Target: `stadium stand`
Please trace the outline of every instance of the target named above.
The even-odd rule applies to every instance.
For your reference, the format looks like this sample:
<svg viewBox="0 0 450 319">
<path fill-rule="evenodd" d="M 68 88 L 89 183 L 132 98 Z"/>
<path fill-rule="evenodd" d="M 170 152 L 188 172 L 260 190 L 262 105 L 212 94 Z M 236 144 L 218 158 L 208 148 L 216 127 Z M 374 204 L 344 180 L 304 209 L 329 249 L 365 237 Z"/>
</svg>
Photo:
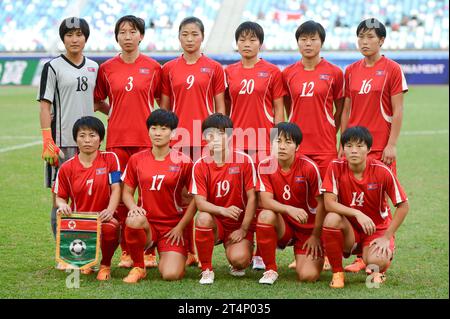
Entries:
<svg viewBox="0 0 450 319">
<path fill-rule="evenodd" d="M 0 52 L 50 52 L 56 49 L 64 49 L 58 37 L 58 27 L 61 20 L 66 17 L 76 15 L 86 18 L 91 26 L 91 37 L 85 50 L 93 52 L 109 52 L 118 50 L 114 37 L 114 24 L 121 15 L 134 14 L 144 19 L 147 27 L 146 35 L 141 47 L 144 51 L 166 52 L 179 50 L 177 35 L 179 22 L 186 16 L 194 15 L 202 19 L 205 25 L 206 44 L 218 16 L 223 0 L 150 0 L 140 3 L 134 0 L 103 0 L 93 1 L 79 0 L 75 1 L 63 0 L 50 1 L 32 0 L 1 0 L 0 5 Z M 266 51 L 288 51 L 297 50 L 294 34 L 296 29 L 302 22 L 311 19 L 321 22 L 327 31 L 327 39 L 324 46 L 324 50 L 354 50 L 356 46 L 355 28 L 362 19 L 369 17 L 384 17 L 388 33 L 384 48 L 390 50 L 413 50 L 420 49 L 437 50 L 449 48 L 449 0 L 366 0 L 365 6 L 357 5 L 358 0 L 333 1 L 329 0 L 249 0 L 245 6 L 240 21 L 249 20 L 256 21 L 264 27 L 266 34 L 265 47 Z M 235 45 L 233 38 L 228 40 L 230 52 Z"/>
</svg>

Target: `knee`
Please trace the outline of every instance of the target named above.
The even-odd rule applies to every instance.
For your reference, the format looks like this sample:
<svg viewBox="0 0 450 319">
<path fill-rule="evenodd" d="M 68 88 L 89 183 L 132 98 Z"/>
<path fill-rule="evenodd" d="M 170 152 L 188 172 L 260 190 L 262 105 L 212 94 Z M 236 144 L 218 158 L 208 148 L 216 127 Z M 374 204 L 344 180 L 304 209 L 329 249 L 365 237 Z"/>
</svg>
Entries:
<svg viewBox="0 0 450 319">
<path fill-rule="evenodd" d="M 161 276 L 163 280 L 168 281 L 174 281 L 182 279 L 184 276 L 184 270 L 180 272 L 181 271 L 177 271 L 168 270 L 164 271 L 161 271 Z"/>
<path fill-rule="evenodd" d="M 374 256 L 368 256 L 367 260 L 365 262 L 368 268 L 375 272 L 384 272 L 387 268 L 390 262 L 391 261 L 387 258 L 382 258 Z"/>
<path fill-rule="evenodd" d="M 299 271 L 298 273 L 297 271 L 298 279 L 299 281 L 304 282 L 315 282 L 319 279 L 320 275 L 320 272 L 304 271 Z"/>
<path fill-rule="evenodd" d="M 339 215 L 335 213 L 331 212 L 329 212 L 326 216 L 324 220 L 323 227 L 338 228 L 339 228 L 342 222 L 342 217 Z"/>
<path fill-rule="evenodd" d="M 196 219 L 195 225 L 201 227 L 213 227 L 214 225 L 213 217 L 208 213 L 203 212 L 199 212 Z"/>
<path fill-rule="evenodd" d="M 232 266 L 237 269 L 242 270 L 240 269 L 245 269 L 250 265 L 251 259 L 249 256 L 245 255 L 246 256 L 240 255 L 235 256 L 231 257 L 229 261 Z"/>
<path fill-rule="evenodd" d="M 257 220 L 259 223 L 270 224 L 274 225 L 276 222 L 276 215 L 273 211 L 269 210 L 265 210 L 261 211 L 258 217 L 258 220 Z"/>
<path fill-rule="evenodd" d="M 134 216 L 132 217 L 127 217 L 126 220 L 126 224 L 128 227 L 135 228 L 143 228 L 145 225 L 146 221 L 146 217 L 144 216 Z"/>
</svg>

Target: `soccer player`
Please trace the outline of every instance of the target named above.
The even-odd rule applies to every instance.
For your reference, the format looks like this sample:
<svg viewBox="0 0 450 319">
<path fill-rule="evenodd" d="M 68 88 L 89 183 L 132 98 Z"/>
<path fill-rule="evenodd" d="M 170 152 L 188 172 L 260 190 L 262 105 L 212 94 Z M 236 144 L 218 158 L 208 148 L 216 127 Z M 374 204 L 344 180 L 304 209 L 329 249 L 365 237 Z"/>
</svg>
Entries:
<svg viewBox="0 0 450 319">
<path fill-rule="evenodd" d="M 162 71 L 162 90 L 160 107 L 164 109 L 170 109 L 177 115 L 180 121 L 173 147 L 182 148 L 184 153 L 189 155 L 195 162 L 201 155 L 201 149 L 204 145 L 201 132 L 201 122 L 214 112 L 225 113 L 224 95 L 225 87 L 224 73 L 221 65 L 208 57 L 201 52 L 201 47 L 204 37 L 204 26 L 201 20 L 195 17 L 187 17 L 180 22 L 178 36 L 183 52 L 181 56 L 164 64 Z M 189 227 L 192 233 L 189 245 L 190 249 L 186 265 L 191 265 L 198 262 L 195 252 L 193 233 L 193 223 Z M 185 195 L 185 201 L 193 200 Z"/>
<path fill-rule="evenodd" d="M 237 130 L 242 130 L 235 143 L 237 149 L 241 149 L 250 155 L 256 164 L 270 154 L 270 130 L 278 123 L 284 120 L 284 110 L 283 97 L 286 93 L 283 86 L 282 75 L 278 67 L 259 57 L 259 53 L 264 41 L 264 30 L 260 25 L 254 22 L 247 21 L 239 25 L 235 32 L 235 38 L 241 61 L 230 65 L 225 68 L 225 72 L 227 84 L 226 99 L 230 109 L 230 117 Z M 253 269 L 265 269 L 258 248 L 253 260 Z"/>
<path fill-rule="evenodd" d="M 139 44 L 144 37 L 145 29 L 145 24 L 143 20 L 131 15 L 120 17 L 115 26 L 115 38 L 122 50 L 118 55 L 101 64 L 98 75 L 96 88 L 94 93 L 96 110 L 108 114 L 107 140 L 106 149 L 116 153 L 119 159 L 121 167 L 125 167 L 131 155 L 150 147 L 151 143 L 146 125 L 146 120 L 154 108 L 154 100 L 159 97 L 161 67 L 158 62 L 140 53 Z M 128 210 L 121 202 L 119 206 L 119 221 L 121 225 L 121 242 L 122 254 L 119 266 L 126 268 L 132 267 L 133 262 L 128 253 L 124 233 L 125 221 Z M 156 267 L 156 258 L 153 253 L 146 255 L 146 262 L 148 267 Z M 104 102 L 107 97 L 110 103 Z"/>
<path fill-rule="evenodd" d="M 62 164 L 58 172 L 53 188 L 59 213 L 68 216 L 74 211 L 81 213 L 86 212 L 97 212 L 102 223 L 101 228 L 101 244 L 102 258 L 100 268 L 96 278 L 102 281 L 109 280 L 111 276 L 111 260 L 119 243 L 119 226 L 115 212 L 120 200 L 120 165 L 116 154 L 109 152 L 100 152 L 99 147 L 105 136 L 105 129 L 103 123 L 97 118 L 90 116 L 85 116 L 77 120 L 73 126 L 73 137 L 79 149 L 79 153 Z M 82 270 L 85 275 L 91 273 L 92 269 Z"/>
<path fill-rule="evenodd" d="M 212 284 L 214 280 L 214 273 L 212 263 L 212 257 L 214 246 L 223 242 L 227 259 L 230 264 L 230 274 L 234 276 L 243 276 L 252 259 L 254 228 L 254 218 L 256 207 L 256 196 L 255 192 L 256 174 L 255 168 L 251 157 L 245 153 L 233 149 L 229 146 L 232 135 L 233 124 L 229 117 L 220 113 L 215 113 L 207 118 L 202 124 L 202 131 L 208 143 L 209 153 L 195 162 L 193 170 L 193 177 L 189 192 L 194 195 L 196 204 L 199 211 L 195 223 L 195 240 L 202 271 L 200 284 Z"/>
<path fill-rule="evenodd" d="M 157 247 L 159 255 L 159 272 L 164 280 L 180 280 L 184 275 L 184 271 L 187 254 L 187 247 L 188 235 L 185 229 L 194 216 L 196 210 L 194 200 L 185 211 L 181 206 L 183 188 L 188 189 L 191 180 L 192 168 L 192 162 L 190 158 L 182 153 L 170 148 L 170 140 L 178 123 L 178 119 L 173 112 L 159 109 L 152 112 L 147 121 L 149 135 L 153 145 L 151 149 L 145 150 L 131 156 L 122 178 L 124 185 L 122 197 L 129 211 L 126 221 L 125 237 L 135 266 L 123 280 L 127 283 L 135 283 L 146 277 L 144 257 L 144 250 L 149 247 Z M 138 200 L 137 205 L 134 199 L 135 189 L 138 189 Z"/>
<path fill-rule="evenodd" d="M 59 28 L 59 35 L 64 44 L 66 51 L 62 54 L 46 63 L 43 68 L 37 99 L 40 103 L 40 123 L 43 140 L 43 146 L 42 157 L 45 161 L 45 186 L 51 188 L 55 180 L 58 169 L 62 163 L 75 155 L 78 151 L 77 146 L 72 137 L 71 130 L 76 120 L 83 116 L 94 115 L 94 105 L 93 94 L 99 65 L 82 54 L 90 33 L 90 29 L 86 20 L 80 18 L 72 17 L 62 21 Z M 56 212 L 57 208 L 54 194 L 52 193 L 53 206 L 51 212 L 51 226 L 54 237 L 56 233 Z"/>
<path fill-rule="evenodd" d="M 386 30 L 384 25 L 376 19 L 371 18 L 363 21 L 359 24 L 356 31 L 358 47 L 364 58 L 348 66 L 345 71 L 345 101 L 342 116 L 341 133 L 348 127 L 359 125 L 368 128 L 374 139 L 369 157 L 380 160 L 389 167 L 396 175 L 396 159 L 397 155 L 396 146 L 400 133 L 403 116 L 403 94 L 409 90 L 400 65 L 382 55 L 380 51 L 386 37 Z M 350 265 L 346 267 L 346 271 L 357 272 L 366 268 L 360 257 Z"/>
<path fill-rule="evenodd" d="M 372 146 L 372 137 L 367 128 L 359 126 L 355 126 L 347 129 L 341 136 L 341 144 L 345 158 L 333 161 L 329 167 L 321 189 L 324 194 L 325 209 L 329 212 L 324 220 L 323 231 L 324 248 L 332 266 L 333 276 L 329 287 L 336 288 L 344 288 L 344 270 L 342 266 L 342 256 L 348 257 L 352 254 L 362 254 L 363 261 L 372 270 L 371 281 L 378 284 L 384 282 L 386 278 L 384 274 L 392 260 L 395 248 L 394 243 L 395 233 L 404 220 L 409 210 L 409 204 L 405 193 L 393 172 L 383 163 L 368 156 Z M 390 208 L 385 194 L 387 194 L 396 208 L 395 214 L 392 219 Z"/>
<path fill-rule="evenodd" d="M 266 270 L 259 282 L 263 284 L 273 284 L 278 278 L 276 259 L 276 250 L 277 246 L 282 249 L 289 245 L 293 245 L 296 264 L 296 272 L 300 281 L 314 282 L 319 278 L 324 262 L 320 237 L 324 214 L 323 201 L 319 191 L 321 184 L 321 179 L 318 167 L 313 161 L 304 155 L 296 154 L 302 142 L 302 132 L 296 123 L 282 122 L 276 125 L 277 133 L 273 138 L 273 148 L 275 156 L 261 162 L 258 167 L 258 184 L 257 189 L 260 193 L 261 205 L 264 210 L 259 214 L 256 229 L 257 243 L 266 266 Z M 274 174 L 264 174 L 260 168 L 266 163 L 272 160 L 278 168 Z"/>
<path fill-rule="evenodd" d="M 310 157 L 318 166 L 322 180 L 330 162 L 337 157 L 337 141 L 336 136 L 339 129 L 344 100 L 344 75 L 340 68 L 320 56 L 322 47 L 326 36 L 325 30 L 320 23 L 310 20 L 300 25 L 295 34 L 301 56 L 301 60 L 287 67 L 283 72 L 283 79 L 289 93 L 284 99 L 290 110 L 289 120 L 299 125 L 303 134 L 303 140 L 298 152 Z M 329 269 L 329 264 L 325 258 L 324 269 Z M 295 269 L 295 262 L 288 267 Z"/>
</svg>

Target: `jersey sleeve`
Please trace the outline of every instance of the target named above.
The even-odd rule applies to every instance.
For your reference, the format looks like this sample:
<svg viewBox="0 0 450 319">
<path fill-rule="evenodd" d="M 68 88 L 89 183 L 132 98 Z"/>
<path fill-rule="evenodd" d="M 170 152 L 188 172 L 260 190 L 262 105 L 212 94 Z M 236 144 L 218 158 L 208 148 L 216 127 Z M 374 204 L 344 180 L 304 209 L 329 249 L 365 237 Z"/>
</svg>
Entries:
<svg viewBox="0 0 450 319">
<path fill-rule="evenodd" d="M 192 161 L 188 161 L 190 162 L 183 163 L 183 179 L 185 187 L 189 190 L 190 187 L 192 183 L 192 173 L 193 165 Z"/>
<path fill-rule="evenodd" d="M 109 183 L 110 185 L 121 182 L 121 178 L 120 163 L 116 154 L 112 152 L 108 153 L 107 154 L 107 159 L 108 171 Z"/>
<path fill-rule="evenodd" d="M 50 62 L 46 62 L 44 66 L 41 74 L 41 78 L 40 83 L 37 99 L 37 101 L 46 100 L 52 103 L 54 98 L 56 85 L 56 73 L 52 66 L 51 66 Z"/>
<path fill-rule="evenodd" d="M 154 78 L 152 82 L 152 88 L 151 88 L 154 93 L 154 97 L 159 99 L 161 96 L 161 83 L 162 69 L 159 63 L 155 62 L 155 64 L 156 64 L 154 69 L 155 73 Z"/>
<path fill-rule="evenodd" d="M 94 90 L 94 101 L 101 101 L 105 100 L 108 96 L 108 83 L 106 77 L 105 71 L 103 65 L 100 65 L 97 76 L 95 89 Z"/>
<path fill-rule="evenodd" d="M 399 204 L 408 200 L 406 195 L 404 191 L 397 178 L 388 167 L 384 167 L 384 175 L 385 190 L 392 202 L 395 207 Z"/>
<path fill-rule="evenodd" d="M 400 66 L 401 65 L 395 64 L 393 67 L 391 72 L 392 72 L 390 80 L 390 96 L 393 96 L 403 92 L 407 92 L 408 88 L 406 80 L 403 72 Z"/>
<path fill-rule="evenodd" d="M 70 186 L 70 182 L 67 175 L 68 171 L 67 170 L 67 165 L 62 165 L 58 171 L 56 179 L 52 190 L 54 194 L 63 199 L 67 201 L 68 201 L 69 197 Z"/>
<path fill-rule="evenodd" d="M 311 162 L 308 162 L 307 181 L 308 184 L 310 197 L 314 198 L 320 195 L 321 195 L 322 181 L 321 179 L 319 170 L 316 164 Z"/>
<path fill-rule="evenodd" d="M 170 66 L 168 63 L 170 62 L 167 62 L 167 63 L 163 65 L 161 73 L 161 93 L 165 95 L 170 97 L 171 95 L 171 87 L 169 75 L 170 71 Z"/>
<path fill-rule="evenodd" d="M 189 190 L 189 194 L 190 193 L 194 195 L 199 195 L 203 196 L 207 199 L 207 187 L 210 185 L 207 185 L 208 181 L 207 180 L 206 171 L 205 173 L 203 167 L 202 163 L 198 162 L 193 166 L 192 173 L 192 178 Z"/>
<path fill-rule="evenodd" d="M 126 167 L 124 172 L 121 178 L 123 182 L 127 185 L 132 188 L 137 188 L 138 186 L 137 169 L 137 165 L 136 156 L 131 156 Z"/>
<path fill-rule="evenodd" d="M 342 71 L 339 67 L 336 67 L 335 74 L 335 80 L 333 90 L 333 100 L 335 101 L 344 97 L 344 75 Z"/>
<path fill-rule="evenodd" d="M 347 98 L 351 98 L 350 85 L 350 76 L 351 68 L 349 67 L 347 67 L 345 71 L 344 78 L 344 96 Z"/>
<path fill-rule="evenodd" d="M 286 68 L 281 72 L 282 76 L 282 79 L 283 87 L 286 93 L 286 95 L 289 95 L 290 97 L 289 84 L 288 86 L 289 77 L 288 68 Z"/>
<path fill-rule="evenodd" d="M 336 168 L 332 161 L 329 165 L 328 167 L 323 181 L 320 190 L 321 194 L 327 192 L 332 193 L 338 196 L 338 188 Z"/>
<path fill-rule="evenodd" d="M 273 194 L 274 193 L 273 188 L 271 183 L 270 174 L 263 172 L 262 166 L 264 162 L 260 162 L 258 166 L 257 175 L 258 179 L 256 187 L 257 192 L 268 192 Z"/>
<path fill-rule="evenodd" d="M 215 96 L 225 91 L 226 84 L 225 81 L 225 73 L 222 67 L 218 62 L 214 70 L 213 81 L 213 88 L 214 88 L 213 92 L 213 96 Z"/>
<path fill-rule="evenodd" d="M 273 73 L 274 79 L 273 77 L 272 89 L 273 100 L 283 97 L 287 94 L 283 82 L 283 77 L 281 71 L 277 68 L 276 68 Z"/>
<path fill-rule="evenodd" d="M 255 166 L 252 159 L 248 156 L 248 160 L 245 161 L 244 167 L 244 171 L 243 173 L 244 175 L 245 191 L 248 191 L 252 189 L 255 189 L 256 185 L 256 180 L 257 176 Z"/>
</svg>

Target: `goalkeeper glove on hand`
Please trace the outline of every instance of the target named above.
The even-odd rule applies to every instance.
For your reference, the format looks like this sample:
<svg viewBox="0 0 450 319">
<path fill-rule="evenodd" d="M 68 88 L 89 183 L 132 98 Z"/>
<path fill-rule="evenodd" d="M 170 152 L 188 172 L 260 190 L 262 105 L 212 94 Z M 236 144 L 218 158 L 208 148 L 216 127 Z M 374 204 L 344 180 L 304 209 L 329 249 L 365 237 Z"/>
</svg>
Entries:
<svg viewBox="0 0 450 319">
<path fill-rule="evenodd" d="M 57 167 L 59 164 L 59 159 L 58 157 L 61 152 L 61 151 L 58 146 L 54 143 L 51 133 L 51 129 L 49 128 L 43 128 L 45 129 L 41 129 L 43 141 L 42 159 L 49 163 L 51 165 Z"/>
</svg>

